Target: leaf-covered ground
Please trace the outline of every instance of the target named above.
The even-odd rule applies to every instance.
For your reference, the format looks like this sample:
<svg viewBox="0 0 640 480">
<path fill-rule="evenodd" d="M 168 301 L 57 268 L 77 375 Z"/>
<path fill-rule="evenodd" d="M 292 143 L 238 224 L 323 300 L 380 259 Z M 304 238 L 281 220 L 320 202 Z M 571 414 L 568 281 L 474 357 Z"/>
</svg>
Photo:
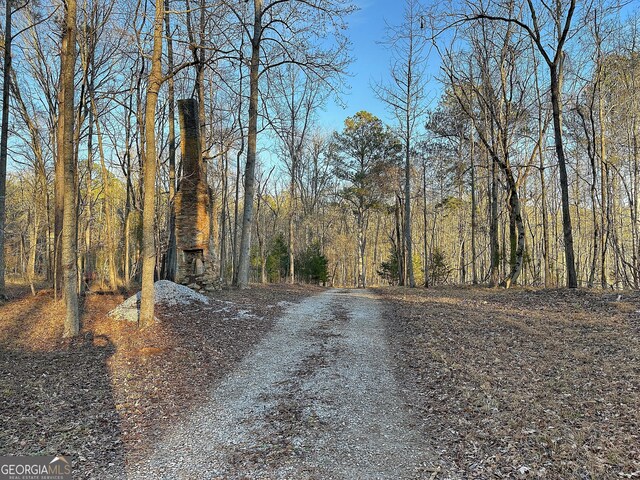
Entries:
<svg viewBox="0 0 640 480">
<path fill-rule="evenodd" d="M 516 289 L 507 291 L 477 288 L 443 288 L 409 290 L 394 288 L 377 290 L 387 305 L 386 326 L 388 339 L 395 353 L 397 378 L 405 390 L 405 401 L 412 409 L 418 424 L 439 455 L 443 471 L 437 478 L 479 478 L 614 479 L 640 477 L 640 296 L 637 292 L 621 294 L 586 291 Z"/>
<path fill-rule="evenodd" d="M 557 290 L 457 288 L 414 289 L 389 288 L 375 291 L 383 298 L 386 335 L 394 356 L 398 384 L 421 432 L 440 460 L 436 479 L 498 478 L 613 479 L 640 477 L 640 294 Z M 64 305 L 52 299 L 49 291 L 32 298 L 27 289 L 15 287 L 10 290 L 11 300 L 0 307 L 0 455 L 72 454 L 77 478 L 123 478 L 126 462 L 135 460 L 206 398 L 208 393 L 272 328 L 274 321 L 287 305 L 317 292 L 315 288 L 280 285 L 216 293 L 213 306 L 178 307 L 157 312 L 161 322 L 151 329 L 139 331 L 135 326 L 107 318 L 106 313 L 124 299 L 119 295 L 87 295 L 85 302 L 82 335 L 71 341 L 60 340 Z"/>
<path fill-rule="evenodd" d="M 125 298 L 120 295 L 88 295 L 84 302 L 83 328 L 79 337 L 70 341 L 61 340 L 64 304 L 53 300 L 49 291 L 32 298 L 26 288 L 14 287 L 9 290 L 10 301 L 0 307 L 0 455 L 37 455 L 70 454 L 74 463 L 74 478 L 124 478 L 125 461 L 134 459 L 153 446 L 154 440 L 205 398 L 212 387 L 272 328 L 274 321 L 286 306 L 318 291 L 311 287 L 274 285 L 267 287 L 255 287 L 248 291 L 225 290 L 214 295 L 214 303 L 209 307 L 178 307 L 158 310 L 159 323 L 152 328 L 140 331 L 133 325 L 107 318 L 106 313 Z"/>
</svg>

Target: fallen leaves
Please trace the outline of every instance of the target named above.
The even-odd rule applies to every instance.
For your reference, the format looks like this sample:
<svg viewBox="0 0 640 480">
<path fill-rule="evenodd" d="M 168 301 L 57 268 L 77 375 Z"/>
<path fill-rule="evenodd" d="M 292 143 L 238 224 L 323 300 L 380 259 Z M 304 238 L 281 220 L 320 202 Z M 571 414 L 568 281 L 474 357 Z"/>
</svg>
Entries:
<svg viewBox="0 0 640 480">
<path fill-rule="evenodd" d="M 441 451 L 441 461 L 450 478 L 619 478 L 637 471 L 640 465 L 640 347 L 638 333 L 640 295 L 635 292 L 623 293 L 621 301 L 613 294 L 582 290 L 539 290 L 527 289 L 501 290 L 444 287 L 430 290 L 382 289 L 378 291 L 389 304 L 386 329 L 397 360 L 397 376 L 405 388 L 407 404 L 418 406 L 413 410 L 426 434 Z"/>
<path fill-rule="evenodd" d="M 62 302 L 54 302 L 50 295 L 31 296 L 13 289 L 11 301 L 0 306 L 0 424 L 0 454 L 21 455 L 68 454 L 73 460 L 74 478 L 125 478 L 126 461 L 153 447 L 153 441 L 197 406 L 222 377 L 270 330 L 275 319 L 287 305 L 320 290 L 295 286 L 276 285 L 266 287 L 258 286 L 247 291 L 225 290 L 212 296 L 215 308 L 193 307 L 157 308 L 161 322 L 152 328 L 139 331 L 134 325 L 108 318 L 105 314 L 124 299 L 121 295 L 89 295 L 85 298 L 82 333 L 74 340 L 60 340 L 64 308 Z"/>
</svg>

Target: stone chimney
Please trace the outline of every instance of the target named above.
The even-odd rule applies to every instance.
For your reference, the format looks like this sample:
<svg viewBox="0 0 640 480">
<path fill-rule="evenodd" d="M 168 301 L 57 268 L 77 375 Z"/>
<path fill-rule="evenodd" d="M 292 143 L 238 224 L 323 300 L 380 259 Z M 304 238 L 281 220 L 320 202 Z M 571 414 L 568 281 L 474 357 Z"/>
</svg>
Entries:
<svg viewBox="0 0 640 480">
<path fill-rule="evenodd" d="M 219 286 L 215 262 L 210 251 L 210 193 L 206 177 L 206 166 L 203 161 L 197 100 L 193 99 L 178 100 L 179 119 L 181 135 L 182 174 L 175 199 L 177 260 L 176 281 L 195 289 L 216 290 Z"/>
</svg>

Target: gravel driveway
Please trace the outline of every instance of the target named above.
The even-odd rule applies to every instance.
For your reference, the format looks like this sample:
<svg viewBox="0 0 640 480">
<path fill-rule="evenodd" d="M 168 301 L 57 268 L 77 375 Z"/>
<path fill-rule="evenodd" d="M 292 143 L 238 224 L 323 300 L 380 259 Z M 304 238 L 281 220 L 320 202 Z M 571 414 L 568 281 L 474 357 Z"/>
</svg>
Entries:
<svg viewBox="0 0 640 480">
<path fill-rule="evenodd" d="M 329 290 L 290 307 L 272 332 L 264 338 L 236 370 L 212 391 L 208 402 L 190 414 L 186 422 L 176 426 L 154 449 L 153 454 L 140 463 L 128 465 L 128 477 L 132 479 L 215 479 L 219 478 L 282 479 L 398 479 L 427 478 L 431 476 L 425 466 L 432 458 L 404 409 L 392 372 L 390 355 L 385 338 L 378 300 L 370 292 L 362 290 Z"/>
</svg>

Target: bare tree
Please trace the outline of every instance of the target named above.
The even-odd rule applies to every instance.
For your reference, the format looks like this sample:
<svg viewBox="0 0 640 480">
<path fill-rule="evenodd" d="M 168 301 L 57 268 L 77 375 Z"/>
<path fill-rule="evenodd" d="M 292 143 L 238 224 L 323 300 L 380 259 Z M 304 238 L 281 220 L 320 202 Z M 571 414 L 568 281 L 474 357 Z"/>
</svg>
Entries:
<svg viewBox="0 0 640 480">
<path fill-rule="evenodd" d="M 5 240 L 6 218 L 6 187 L 9 126 L 10 102 L 10 94 L 12 79 L 12 46 L 14 37 L 22 32 L 14 34 L 12 30 L 13 17 L 14 13 L 25 8 L 29 2 L 27 0 L 21 5 L 17 5 L 15 0 L 5 0 L 5 19 L 3 45 L 4 52 L 3 59 L 2 104 L 2 110 L 0 128 L 0 301 L 6 297 L 5 292 Z"/>
<path fill-rule="evenodd" d="M 9 101 L 10 88 L 11 68 L 12 26 L 13 4 L 11 0 L 6 0 L 5 11 L 4 44 L 3 78 L 2 103 L 2 113 L 0 139 L 0 300 L 6 298 L 5 293 L 5 248 L 6 202 L 6 186 L 7 162 L 9 112 L 10 108 Z"/>
<path fill-rule="evenodd" d="M 578 281 L 575 264 L 573 233 L 571 220 L 567 166 L 563 137 L 562 116 L 563 110 L 562 91 L 564 72 L 565 47 L 569 38 L 575 33 L 574 18 L 576 11 L 576 0 L 554 0 L 549 3 L 541 1 L 537 6 L 533 0 L 526 0 L 528 18 L 526 21 L 512 12 L 505 16 L 488 12 L 483 5 L 472 7 L 473 13 L 468 18 L 472 20 L 486 19 L 511 23 L 521 28 L 533 41 L 548 68 L 556 154 L 558 161 L 560 181 L 565 261 L 568 287 L 573 288 L 578 287 Z M 588 17 L 586 11 L 583 16 Z"/>
<path fill-rule="evenodd" d="M 413 147 L 417 130 L 426 112 L 425 69 L 427 37 L 424 33 L 426 25 L 423 10 L 418 0 L 406 0 L 402 24 L 389 29 L 385 43 L 389 45 L 392 51 L 391 79 L 388 84 L 378 84 L 375 89 L 377 94 L 388 106 L 398 123 L 400 136 L 403 142 L 404 158 L 404 249 L 405 278 L 401 279 L 403 285 L 415 287 L 413 267 L 411 204 L 411 179 Z"/>
<path fill-rule="evenodd" d="M 156 110 L 160 88 L 163 82 L 162 65 L 162 50 L 164 15 L 165 11 L 164 2 L 156 1 L 153 29 L 153 49 L 151 59 L 151 68 L 148 78 L 146 97 L 145 117 L 144 128 L 145 132 L 144 155 L 144 170 L 143 174 L 144 192 L 142 239 L 142 283 L 139 326 L 144 327 L 151 326 L 154 322 L 154 280 L 156 261 L 155 238 L 156 179 L 157 163 L 158 162 L 155 130 Z"/>
<path fill-rule="evenodd" d="M 271 112 L 269 116 L 270 123 L 280 142 L 290 176 L 290 201 L 288 247 L 289 251 L 289 283 L 295 283 L 295 233 L 297 210 L 297 188 L 301 159 L 313 126 L 313 122 L 316 111 L 326 100 L 326 93 L 322 91 L 322 84 L 307 76 L 294 65 L 288 64 L 275 72 L 271 90 L 272 96 Z"/>
<path fill-rule="evenodd" d="M 354 9 L 348 0 L 266 0 L 253 0 L 253 21 L 246 22 L 242 14 L 235 6 L 231 6 L 233 12 L 242 23 L 250 41 L 251 49 L 249 64 L 249 111 L 247 141 L 247 157 L 245 165 L 242 228 L 236 285 L 241 288 L 248 288 L 255 185 L 255 172 L 257 145 L 260 86 L 260 78 L 270 70 L 285 64 L 297 65 L 318 81 L 331 86 L 343 72 L 347 63 L 347 43 L 341 32 L 344 26 L 344 18 Z M 319 42 L 318 38 L 334 36 L 335 46 L 327 48 L 327 41 Z"/>
<path fill-rule="evenodd" d="M 75 0 L 67 0 L 65 4 L 65 19 L 62 43 L 61 66 L 61 101 L 59 109 L 62 123 L 61 136 L 59 140 L 59 148 L 64 167 L 64 201 L 61 250 L 64 285 L 64 294 L 66 306 L 66 316 L 64 330 L 64 336 L 69 337 L 77 335 L 79 331 L 79 318 L 77 255 L 77 249 L 76 168 L 74 124 L 75 117 L 74 104 L 76 49 L 76 20 L 77 8 Z"/>
<path fill-rule="evenodd" d="M 175 204 L 174 204 L 176 189 L 176 145 L 175 122 L 175 81 L 172 75 L 168 80 L 168 140 L 169 174 L 169 203 L 170 203 L 168 224 L 169 232 L 168 246 L 166 256 L 166 269 L 165 274 L 166 278 L 173 281 L 175 278 L 177 266 L 177 247 L 175 231 Z M 173 45 L 170 16 L 168 12 L 165 15 L 165 32 L 167 39 L 167 65 L 169 73 L 173 70 L 174 64 Z M 169 0 L 164 0 L 166 12 L 169 10 Z"/>
</svg>

